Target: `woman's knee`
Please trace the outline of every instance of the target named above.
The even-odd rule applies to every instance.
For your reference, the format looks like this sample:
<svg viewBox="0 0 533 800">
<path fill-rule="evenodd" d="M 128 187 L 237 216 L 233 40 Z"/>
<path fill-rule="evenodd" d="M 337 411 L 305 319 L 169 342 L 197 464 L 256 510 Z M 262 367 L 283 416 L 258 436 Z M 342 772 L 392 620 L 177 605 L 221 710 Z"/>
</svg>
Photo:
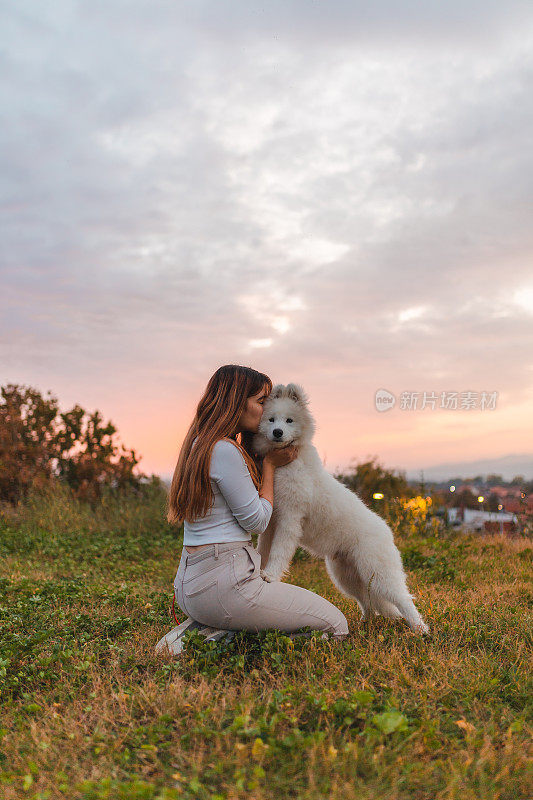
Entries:
<svg viewBox="0 0 533 800">
<path fill-rule="evenodd" d="M 331 622 L 332 627 L 329 632 L 336 637 L 343 638 L 349 633 L 347 620 L 344 614 L 340 610 L 336 608 L 337 612 Z"/>
<path fill-rule="evenodd" d="M 283 592 L 288 600 L 292 598 L 289 613 L 294 620 L 298 620 L 300 627 L 310 625 L 315 628 L 336 636 L 344 636 L 348 634 L 348 624 L 346 618 L 340 609 L 323 597 L 309 590 L 289 584 L 269 584 L 279 587 L 278 591 Z"/>
<path fill-rule="evenodd" d="M 349 632 L 347 620 L 345 616 L 341 612 L 336 624 L 334 633 L 333 635 L 337 638 L 344 638 Z"/>
<path fill-rule="evenodd" d="M 335 636 L 344 636 L 348 634 L 348 623 L 346 617 L 340 609 L 332 603 L 319 595 L 314 597 L 315 610 L 329 623 L 329 627 L 326 628 L 327 632 Z"/>
</svg>

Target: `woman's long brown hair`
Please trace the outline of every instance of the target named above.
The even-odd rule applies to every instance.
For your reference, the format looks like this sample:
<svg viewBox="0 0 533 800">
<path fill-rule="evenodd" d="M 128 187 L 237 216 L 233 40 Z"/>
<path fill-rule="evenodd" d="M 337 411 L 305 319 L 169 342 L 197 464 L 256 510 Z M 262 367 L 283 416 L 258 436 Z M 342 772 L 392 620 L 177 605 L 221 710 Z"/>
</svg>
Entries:
<svg viewBox="0 0 533 800">
<path fill-rule="evenodd" d="M 213 374 L 197 407 L 196 413 L 182 444 L 167 500 L 167 519 L 169 523 L 179 525 L 185 520 L 189 522 L 206 515 L 214 501 L 209 474 L 210 461 L 214 444 L 221 439 L 229 439 L 238 447 L 244 458 L 255 486 L 259 490 L 261 482 L 261 461 L 253 451 L 252 442 L 254 433 L 246 431 L 239 434 L 233 433 L 246 406 L 246 398 L 258 394 L 263 388 L 268 395 L 272 390 L 272 382 L 268 376 L 249 367 L 234 365 L 223 365 Z M 197 441 L 193 449 L 192 444 L 197 436 Z"/>
</svg>

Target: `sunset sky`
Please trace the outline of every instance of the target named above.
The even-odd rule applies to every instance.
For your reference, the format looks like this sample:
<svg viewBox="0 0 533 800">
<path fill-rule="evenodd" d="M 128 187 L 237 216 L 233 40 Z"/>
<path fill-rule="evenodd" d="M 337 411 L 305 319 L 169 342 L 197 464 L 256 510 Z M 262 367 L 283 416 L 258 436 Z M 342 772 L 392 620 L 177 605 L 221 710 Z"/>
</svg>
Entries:
<svg viewBox="0 0 533 800">
<path fill-rule="evenodd" d="M 182 441 L 210 375 L 222 364 L 241 363 L 267 373 L 275 383 L 294 381 L 305 387 L 317 425 L 315 444 L 331 473 L 373 454 L 386 466 L 415 472 L 439 465 L 486 461 L 497 468 L 507 456 L 533 468 L 533 4 L 508 0 L 429 2 L 194 0 L 19 1 L 2 5 L 0 73 L 3 86 L 0 133 L 1 272 L 0 383 L 22 383 L 56 395 L 63 411 L 77 403 L 114 421 L 124 444 L 142 454 L 141 469 L 170 476 Z M 440 392 L 475 393 L 497 393 L 496 408 L 440 409 Z M 375 393 L 382 388 L 395 395 L 397 404 L 390 411 L 376 411 Z M 419 392 L 418 409 L 401 408 L 402 392 Z M 423 391 L 437 395 L 436 407 L 420 409 Z"/>
</svg>

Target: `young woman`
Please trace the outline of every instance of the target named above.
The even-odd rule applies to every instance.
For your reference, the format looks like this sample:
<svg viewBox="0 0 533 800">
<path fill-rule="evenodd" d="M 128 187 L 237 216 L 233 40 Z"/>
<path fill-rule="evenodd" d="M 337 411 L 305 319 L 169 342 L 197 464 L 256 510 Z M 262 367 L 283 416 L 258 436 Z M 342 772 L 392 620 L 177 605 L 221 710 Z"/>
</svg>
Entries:
<svg viewBox="0 0 533 800">
<path fill-rule="evenodd" d="M 347 621 L 342 612 L 326 599 L 304 588 L 281 582 L 267 582 L 260 576 L 261 556 L 252 545 L 251 534 L 264 532 L 271 517 L 274 501 L 274 470 L 297 457 L 297 448 L 290 446 L 265 455 L 262 465 L 253 451 L 252 440 L 261 420 L 263 402 L 273 388 L 268 376 L 248 367 L 227 364 L 219 368 L 210 379 L 182 445 L 168 497 L 167 518 L 170 523 L 184 524 L 184 545 L 174 584 L 176 602 L 185 614 L 198 623 L 217 629 L 258 631 L 273 627 L 290 633 L 306 626 L 343 638 L 348 632 Z"/>
</svg>

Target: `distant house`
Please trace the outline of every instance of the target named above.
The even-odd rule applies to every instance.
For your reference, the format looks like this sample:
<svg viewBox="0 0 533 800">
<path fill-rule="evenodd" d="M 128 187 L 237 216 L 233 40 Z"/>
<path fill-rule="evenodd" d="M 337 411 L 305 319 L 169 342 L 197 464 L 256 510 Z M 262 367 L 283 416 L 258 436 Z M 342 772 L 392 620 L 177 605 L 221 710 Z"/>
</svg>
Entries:
<svg viewBox="0 0 533 800">
<path fill-rule="evenodd" d="M 465 489 L 469 489 L 474 497 L 484 495 L 484 502 L 487 503 L 490 495 L 495 495 L 498 500 L 498 504 L 502 506 L 501 511 L 513 514 L 524 514 L 528 515 L 533 514 L 533 496 L 526 497 L 522 497 L 522 492 L 519 487 L 501 486 L 493 486 L 489 488 L 482 489 L 468 484 L 457 485 L 454 496 L 458 498 Z"/>
<path fill-rule="evenodd" d="M 491 486 L 488 492 L 496 495 L 500 498 L 520 498 L 521 494 L 521 489 L 516 487 L 496 486 Z"/>
<path fill-rule="evenodd" d="M 458 495 L 462 492 L 466 490 L 470 491 L 474 496 L 479 495 L 480 491 L 477 487 L 471 484 L 466 483 L 456 486 L 455 490 L 455 494 Z"/>
<path fill-rule="evenodd" d="M 517 514 L 524 514 L 528 515 L 533 514 L 533 496 L 526 497 L 519 487 L 515 487 L 495 486 L 490 488 L 489 493 L 497 496 L 500 504 L 502 505 L 504 511 Z"/>
<path fill-rule="evenodd" d="M 512 512 L 518 514 L 523 513 L 528 514 L 533 514 L 533 497 L 530 496 L 522 500 L 519 492 L 518 497 L 506 497 L 502 499 L 502 504 L 504 505 L 505 511 Z"/>
<path fill-rule="evenodd" d="M 460 525 L 463 530 L 468 530 L 481 532 L 494 533 L 498 532 L 505 533 L 511 533 L 515 531 L 518 521 L 516 514 L 506 511 L 492 512 L 476 509 L 460 508 L 447 508 L 448 522 L 453 525 Z"/>
</svg>

